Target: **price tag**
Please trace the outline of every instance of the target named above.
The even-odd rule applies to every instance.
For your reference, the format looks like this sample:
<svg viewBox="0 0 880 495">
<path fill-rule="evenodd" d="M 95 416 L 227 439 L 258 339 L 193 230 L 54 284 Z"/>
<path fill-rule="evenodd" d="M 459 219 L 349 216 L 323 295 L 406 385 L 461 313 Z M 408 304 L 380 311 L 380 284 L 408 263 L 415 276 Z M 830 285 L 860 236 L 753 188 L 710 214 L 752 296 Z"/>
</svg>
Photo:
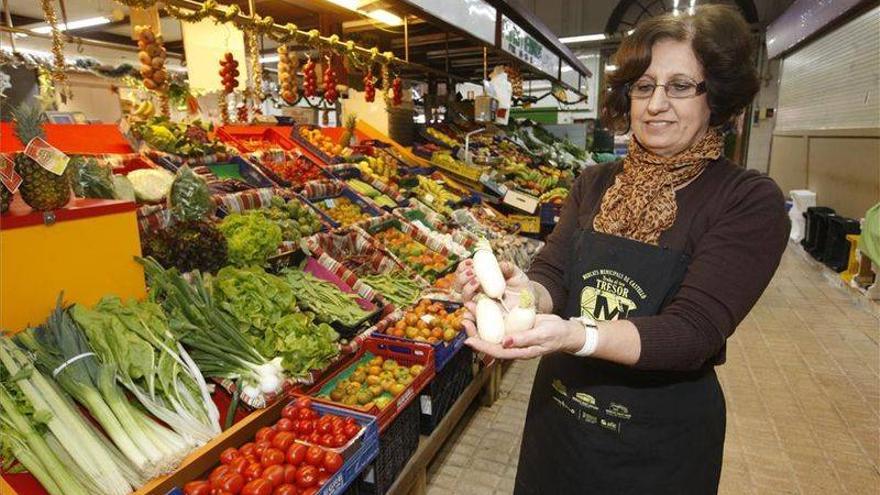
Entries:
<svg viewBox="0 0 880 495">
<path fill-rule="evenodd" d="M 527 233 L 540 233 L 541 226 L 540 225 L 540 219 L 538 216 L 522 215 L 510 215 L 506 218 L 512 223 L 518 223 L 522 232 Z"/>
<path fill-rule="evenodd" d="M 421 395 L 420 397 L 421 409 L 422 413 L 428 415 L 432 415 L 432 400 L 430 396 L 426 395 Z"/>
<path fill-rule="evenodd" d="M 46 170 L 59 176 L 63 174 L 69 161 L 69 157 L 59 150 L 55 148 L 41 138 L 37 137 L 32 139 L 27 145 L 24 151 L 25 155 L 31 158 Z"/>
<path fill-rule="evenodd" d="M 433 204 L 435 200 L 435 198 L 432 194 L 428 193 L 426 193 L 423 197 L 425 201 L 429 204 Z"/>
<path fill-rule="evenodd" d="M 329 198 L 325 200 L 325 205 L 329 208 L 333 208 L 336 206 L 333 198 Z"/>
<path fill-rule="evenodd" d="M 487 174 L 483 173 L 481 176 L 479 182 L 482 184 L 492 192 L 502 197 L 507 193 L 508 189 L 504 184 L 500 184 Z"/>
<path fill-rule="evenodd" d="M 508 190 L 503 199 L 503 203 L 530 214 L 534 214 L 539 204 L 538 198 L 527 194 L 512 190 Z"/>
<path fill-rule="evenodd" d="M 6 155 L 0 155 L 3 158 L 0 161 L 0 182 L 10 193 L 14 194 L 22 182 L 23 181 L 19 174 L 14 170 L 14 162 Z"/>
</svg>

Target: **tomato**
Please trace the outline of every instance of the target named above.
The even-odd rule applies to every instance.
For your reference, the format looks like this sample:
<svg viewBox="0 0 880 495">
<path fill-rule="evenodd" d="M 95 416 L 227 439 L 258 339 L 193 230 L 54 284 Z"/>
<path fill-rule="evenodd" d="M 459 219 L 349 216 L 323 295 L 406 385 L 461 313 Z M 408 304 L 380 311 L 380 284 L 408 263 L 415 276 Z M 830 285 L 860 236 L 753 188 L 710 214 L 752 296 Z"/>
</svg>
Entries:
<svg viewBox="0 0 880 495">
<path fill-rule="evenodd" d="M 338 423 L 333 423 L 331 426 L 331 433 L 335 435 L 339 434 L 343 434 L 345 426 L 342 422 L 336 422 Z"/>
<path fill-rule="evenodd" d="M 202 480 L 188 482 L 184 486 L 184 495 L 210 495 L 211 489 L 210 482 Z"/>
<path fill-rule="evenodd" d="M 266 449 L 273 447 L 270 441 L 262 440 L 257 443 L 254 449 L 254 454 L 258 457 L 262 456 Z"/>
<path fill-rule="evenodd" d="M 344 462 L 343 457 L 339 454 L 335 452 L 326 452 L 323 462 L 323 466 L 327 471 L 328 473 L 333 474 L 337 472 L 342 466 Z"/>
<path fill-rule="evenodd" d="M 283 465 L 284 479 L 284 484 L 291 484 L 295 483 L 296 477 L 296 472 L 297 468 L 290 464 Z"/>
<path fill-rule="evenodd" d="M 338 448 L 344 446 L 348 442 L 349 438 L 344 434 L 340 433 L 333 436 L 333 441 L 331 447 Z"/>
<path fill-rule="evenodd" d="M 241 495 L 272 495 L 272 486 L 267 480 L 263 479 L 255 479 L 244 486 L 243 490 L 241 491 Z"/>
<path fill-rule="evenodd" d="M 237 492 L 235 493 L 220 489 L 216 489 L 212 490 L 211 495 L 236 495 Z"/>
<path fill-rule="evenodd" d="M 285 457 L 284 453 L 280 450 L 275 448 L 268 448 L 261 457 L 261 463 L 265 469 L 268 466 L 283 464 Z"/>
<path fill-rule="evenodd" d="M 296 485 L 301 488 L 307 488 L 315 485 L 317 481 L 318 471 L 314 466 L 306 466 L 308 465 L 298 468 L 296 476 Z"/>
<path fill-rule="evenodd" d="M 298 432 L 303 435 L 307 435 L 315 431 L 315 425 L 313 421 L 308 419 L 301 419 L 298 426 Z"/>
<path fill-rule="evenodd" d="M 332 447 L 334 442 L 334 437 L 333 435 L 328 433 L 329 434 L 323 435 L 321 436 L 320 441 L 320 445 L 328 447 Z"/>
<path fill-rule="evenodd" d="M 244 457 L 248 462 L 248 464 L 259 463 L 259 456 L 255 454 L 250 455 Z"/>
<path fill-rule="evenodd" d="M 308 436 L 308 440 L 310 444 L 311 443 L 315 445 L 320 445 L 321 443 L 321 435 L 316 432 L 313 432 L 312 434 Z"/>
<path fill-rule="evenodd" d="M 283 417 L 275 424 L 275 428 L 281 432 L 288 432 L 292 431 L 293 421 L 287 417 Z"/>
<path fill-rule="evenodd" d="M 313 419 L 315 415 L 314 411 L 309 408 L 300 408 L 297 413 L 299 419 Z"/>
<path fill-rule="evenodd" d="M 286 454 L 286 459 L 289 464 L 293 466 L 298 466 L 305 460 L 308 447 L 302 444 L 293 444 L 288 450 Z"/>
<path fill-rule="evenodd" d="M 275 488 L 273 495 L 298 495 L 297 489 L 295 485 L 286 483 Z"/>
<path fill-rule="evenodd" d="M 354 417 L 348 416 L 343 419 L 343 423 L 346 425 L 353 424 L 353 425 L 357 425 L 357 422 L 355 418 Z"/>
<path fill-rule="evenodd" d="M 326 434 L 331 433 L 333 429 L 333 425 L 328 421 L 319 421 L 317 429 L 318 432 L 322 434 Z"/>
<path fill-rule="evenodd" d="M 276 432 L 273 428 L 269 427 L 262 427 L 256 432 L 255 439 L 258 443 L 265 440 L 270 441 L 275 437 Z"/>
<path fill-rule="evenodd" d="M 227 465 L 220 465 L 212 471 L 208 479 L 212 486 L 212 487 L 216 486 L 215 481 L 225 477 L 226 474 L 235 472 Z"/>
<path fill-rule="evenodd" d="M 220 462 L 223 464 L 230 464 L 233 460 L 241 455 L 237 449 L 233 448 L 228 448 L 221 452 L 220 457 Z"/>
<path fill-rule="evenodd" d="M 247 481 L 252 481 L 261 477 L 263 470 L 263 466 L 259 463 L 250 464 L 245 470 L 244 476 Z"/>
<path fill-rule="evenodd" d="M 311 465 L 317 467 L 321 466 L 325 453 L 323 449 L 317 446 L 313 446 L 308 448 L 306 455 L 306 462 Z"/>
<path fill-rule="evenodd" d="M 294 434 L 288 431 L 281 431 L 273 438 L 272 442 L 272 446 L 284 452 L 288 449 L 295 439 Z"/>
<path fill-rule="evenodd" d="M 319 492 L 317 487 L 309 487 L 311 488 L 307 488 L 303 491 L 299 492 L 299 495 L 315 495 Z"/>
<path fill-rule="evenodd" d="M 310 398 L 306 397 L 300 397 L 296 402 L 297 407 L 301 408 L 310 409 L 311 409 L 312 405 L 312 401 Z"/>
<path fill-rule="evenodd" d="M 280 465 L 272 465 L 264 469 L 263 473 L 262 478 L 267 480 L 275 487 L 284 483 L 284 468 Z"/>
<path fill-rule="evenodd" d="M 231 472 L 222 478 L 216 483 L 212 483 L 212 487 L 220 489 L 237 495 L 243 488 L 246 482 L 245 478 L 241 475 L 237 473 Z"/>
<path fill-rule="evenodd" d="M 250 455 L 254 453 L 255 444 L 252 442 L 248 442 L 240 447 L 239 449 L 239 453 L 244 456 Z"/>
<path fill-rule="evenodd" d="M 292 402 L 283 408 L 281 414 L 282 418 L 292 419 L 296 419 L 295 416 L 296 407 Z"/>
<path fill-rule="evenodd" d="M 229 466 L 233 472 L 243 475 L 250 462 L 247 458 L 243 457 L 239 457 L 230 462 Z"/>
<path fill-rule="evenodd" d="M 319 475 L 317 480 L 318 486 L 323 486 L 329 479 L 330 478 L 330 474 L 325 472 L 321 472 Z"/>
<path fill-rule="evenodd" d="M 360 431 L 360 426 L 356 424 L 346 424 L 344 427 L 343 434 L 349 439 L 354 438 Z"/>
</svg>

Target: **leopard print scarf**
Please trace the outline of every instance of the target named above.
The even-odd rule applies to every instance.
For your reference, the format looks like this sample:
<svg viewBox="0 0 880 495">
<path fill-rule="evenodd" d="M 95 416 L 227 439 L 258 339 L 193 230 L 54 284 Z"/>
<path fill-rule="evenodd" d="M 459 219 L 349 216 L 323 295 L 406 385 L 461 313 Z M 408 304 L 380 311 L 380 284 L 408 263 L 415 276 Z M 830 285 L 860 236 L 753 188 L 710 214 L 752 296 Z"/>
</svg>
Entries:
<svg viewBox="0 0 880 495">
<path fill-rule="evenodd" d="M 701 140 L 682 152 L 672 157 L 662 157 L 652 153 L 639 144 L 633 135 L 630 141 L 622 172 L 618 173 L 613 184 L 604 194 L 599 212 L 594 218 L 593 227 L 596 231 L 657 245 L 661 234 L 672 226 L 676 218 L 677 210 L 675 188 L 696 178 L 710 162 L 721 155 L 723 142 L 721 133 L 716 129 L 710 129 Z"/>
</svg>

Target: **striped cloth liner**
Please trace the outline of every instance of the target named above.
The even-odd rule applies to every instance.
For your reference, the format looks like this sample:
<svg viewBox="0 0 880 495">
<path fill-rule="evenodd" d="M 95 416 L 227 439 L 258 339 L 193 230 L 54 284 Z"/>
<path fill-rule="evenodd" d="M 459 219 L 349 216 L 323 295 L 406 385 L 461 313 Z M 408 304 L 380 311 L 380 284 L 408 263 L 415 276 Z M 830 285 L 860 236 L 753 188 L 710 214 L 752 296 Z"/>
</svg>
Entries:
<svg viewBox="0 0 880 495">
<path fill-rule="evenodd" d="M 457 228 L 453 222 L 443 215 L 433 210 L 423 203 L 414 198 L 410 198 L 408 207 L 403 207 L 395 209 L 392 213 L 402 219 L 411 222 L 404 214 L 411 211 L 418 211 L 425 215 L 426 220 L 433 226 L 442 224 L 449 228 L 454 242 L 462 246 L 467 250 L 472 251 L 478 239 L 474 234 L 464 229 Z"/>
<path fill-rule="evenodd" d="M 185 164 L 192 166 L 204 165 L 229 161 L 235 155 L 229 151 L 225 151 L 194 157 L 186 157 L 145 147 L 141 151 L 150 158 L 154 160 L 159 160 L 164 159 L 179 167 Z"/>
<path fill-rule="evenodd" d="M 407 220 L 400 218 L 389 213 L 384 214 L 384 215 L 364 220 L 353 225 L 362 229 L 367 232 L 380 232 L 391 226 L 379 228 L 380 226 L 395 222 L 399 223 L 399 230 L 426 246 L 430 249 L 442 255 L 452 258 L 456 257 L 441 243 L 434 239 L 428 237 L 416 227 Z M 392 256 L 395 255 L 388 253 Z"/>
</svg>

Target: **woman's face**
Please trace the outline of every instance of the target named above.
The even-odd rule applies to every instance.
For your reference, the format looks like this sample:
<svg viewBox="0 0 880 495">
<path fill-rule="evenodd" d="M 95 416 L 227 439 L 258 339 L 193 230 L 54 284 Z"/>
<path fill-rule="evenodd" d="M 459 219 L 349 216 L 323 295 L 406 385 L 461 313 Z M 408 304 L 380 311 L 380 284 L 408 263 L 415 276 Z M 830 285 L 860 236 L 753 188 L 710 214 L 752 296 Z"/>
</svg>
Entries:
<svg viewBox="0 0 880 495">
<path fill-rule="evenodd" d="M 668 98 L 663 88 L 657 87 L 651 97 L 643 99 L 631 98 L 630 109 L 631 126 L 635 136 L 644 147 L 656 154 L 663 156 L 672 156 L 684 150 L 704 136 L 711 116 L 706 93 L 690 98 L 676 99 Z M 672 81 L 688 81 L 695 84 L 704 81 L 703 70 L 694 53 L 689 42 L 672 40 L 660 40 L 653 45 L 651 63 L 647 70 L 638 81 L 646 81 L 657 84 L 666 84 Z"/>
</svg>

